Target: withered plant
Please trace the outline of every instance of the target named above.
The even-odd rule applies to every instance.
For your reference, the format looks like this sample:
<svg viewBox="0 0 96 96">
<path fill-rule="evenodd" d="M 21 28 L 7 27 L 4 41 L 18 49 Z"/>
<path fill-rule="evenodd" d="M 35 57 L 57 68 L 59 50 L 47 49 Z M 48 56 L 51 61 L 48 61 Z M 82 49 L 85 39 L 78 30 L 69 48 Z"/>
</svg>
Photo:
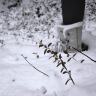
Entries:
<svg viewBox="0 0 96 96">
<path fill-rule="evenodd" d="M 72 81 L 73 84 L 75 84 L 75 83 L 71 75 L 71 70 L 68 70 L 66 66 L 66 62 L 63 61 L 62 56 L 62 55 L 57 53 L 57 52 L 51 50 L 50 47 L 52 44 L 52 43 L 47 44 L 49 45 L 45 45 L 41 42 L 43 41 L 41 39 L 39 46 L 40 47 L 44 47 L 45 48 L 44 53 L 44 54 L 49 53 L 52 55 L 49 59 L 54 58 L 55 58 L 54 63 L 57 62 L 57 66 L 58 68 L 61 64 L 62 67 L 61 72 L 63 74 L 68 74 L 69 78 L 66 82 L 65 84 L 66 86 L 68 82 L 71 81 Z M 67 51 L 63 51 L 65 55 L 66 54 L 68 58 L 70 56 L 68 52 Z M 72 58 L 74 58 L 76 54 L 75 53 L 72 57 L 67 60 L 68 63 L 71 59 Z"/>
</svg>

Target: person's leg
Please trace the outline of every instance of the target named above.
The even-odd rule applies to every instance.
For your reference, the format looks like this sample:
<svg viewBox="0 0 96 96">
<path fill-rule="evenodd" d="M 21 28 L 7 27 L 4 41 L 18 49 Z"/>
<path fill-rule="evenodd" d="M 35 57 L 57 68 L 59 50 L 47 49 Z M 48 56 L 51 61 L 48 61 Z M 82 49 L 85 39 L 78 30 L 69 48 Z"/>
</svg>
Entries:
<svg viewBox="0 0 96 96">
<path fill-rule="evenodd" d="M 61 42 L 62 40 L 62 45 L 64 45 L 63 50 L 67 50 L 69 52 L 73 52 L 77 51 L 72 48 L 75 48 L 79 50 L 81 50 L 81 46 L 82 42 L 81 43 L 82 33 L 82 29 L 83 21 L 82 23 L 84 15 L 85 4 L 85 0 L 61 0 L 62 5 L 63 25 L 59 26 L 58 27 L 58 31 L 60 38 Z"/>
<path fill-rule="evenodd" d="M 72 24 L 78 22 L 83 21 L 84 14 L 85 4 L 85 0 L 61 0 L 62 8 L 62 13 L 63 17 L 62 15 L 63 19 L 63 24 L 66 25 Z"/>
</svg>

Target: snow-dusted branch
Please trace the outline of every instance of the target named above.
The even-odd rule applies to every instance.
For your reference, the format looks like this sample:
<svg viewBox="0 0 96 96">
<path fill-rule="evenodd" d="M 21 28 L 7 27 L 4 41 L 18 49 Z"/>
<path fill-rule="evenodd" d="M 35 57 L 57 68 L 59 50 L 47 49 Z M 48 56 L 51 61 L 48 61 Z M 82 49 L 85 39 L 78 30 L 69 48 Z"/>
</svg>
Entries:
<svg viewBox="0 0 96 96">
<path fill-rule="evenodd" d="M 96 63 L 96 60 L 94 60 L 90 57 L 85 54 L 77 49 L 73 47 L 72 48 L 82 54 L 88 58 L 92 61 Z"/>
<path fill-rule="evenodd" d="M 49 53 L 52 55 L 49 59 L 53 57 L 54 58 L 55 58 L 54 64 L 57 60 L 58 62 L 57 66 L 58 68 L 61 64 L 63 68 L 61 69 L 61 73 L 64 74 L 68 73 L 67 74 L 69 75 L 69 79 L 66 81 L 65 85 L 67 85 L 67 83 L 71 80 L 74 85 L 75 85 L 75 83 L 71 75 L 71 71 L 67 69 L 66 64 L 65 66 L 66 62 L 63 61 L 61 54 L 58 55 L 57 52 L 53 51 L 48 47 L 50 47 L 52 43 L 50 43 L 47 45 L 42 44 L 42 40 L 41 39 L 39 47 L 44 47 L 45 48 L 44 53 L 44 54 Z M 68 53 L 67 54 L 68 56 Z"/>
<path fill-rule="evenodd" d="M 48 77 L 50 76 L 45 73 L 41 71 L 31 64 L 26 58 L 26 56 L 25 58 L 23 54 L 21 55 L 27 62 L 27 63 L 39 72 Z"/>
</svg>

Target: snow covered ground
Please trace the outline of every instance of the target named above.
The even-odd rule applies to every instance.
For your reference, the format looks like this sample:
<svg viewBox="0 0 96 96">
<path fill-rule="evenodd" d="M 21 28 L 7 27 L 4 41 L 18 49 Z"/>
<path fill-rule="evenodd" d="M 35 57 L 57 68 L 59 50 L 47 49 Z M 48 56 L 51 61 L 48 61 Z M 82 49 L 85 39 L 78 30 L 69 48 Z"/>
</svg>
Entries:
<svg viewBox="0 0 96 96">
<path fill-rule="evenodd" d="M 4 42 L 5 45 L 4 46 L 0 48 L 0 96 L 78 96 L 96 96 L 96 63 L 93 62 L 86 57 L 79 53 L 77 54 L 75 58 L 78 61 L 72 60 L 66 64 L 67 68 L 72 71 L 72 77 L 75 83 L 75 85 L 74 86 L 70 80 L 66 86 L 65 83 L 68 78 L 68 76 L 60 73 L 61 67 L 56 68 L 57 63 L 53 63 L 54 59 L 53 58 L 49 60 L 49 57 L 52 55 L 48 54 L 44 55 L 44 50 L 43 48 L 39 48 L 38 45 L 34 44 L 29 40 L 29 41 L 24 40 L 26 41 L 19 40 L 19 43 L 17 43 L 16 39 L 12 36 L 7 36 L 5 35 L 1 37 L 0 38 L 5 39 Z M 83 52 L 92 58 L 96 60 L 96 45 L 95 40 L 96 42 L 96 36 L 92 34 L 94 32 L 90 32 L 84 31 L 83 34 L 83 42 L 89 45 L 89 49 L 90 50 Z M 27 60 L 37 68 L 42 71 L 49 75 L 49 77 L 46 76 L 40 73 L 30 66 L 24 59 L 21 55 L 22 53 L 26 58 L 27 56 Z M 54 41 L 51 39 L 44 39 L 43 41 L 47 44 L 51 41 Z M 65 54 L 61 52 L 65 62 L 68 59 Z M 82 63 L 79 62 L 83 59 L 86 60 Z M 69 55 L 73 55 L 72 53 Z M 94 34 L 96 32 L 95 30 Z M 39 58 L 36 57 L 39 56 Z"/>
<path fill-rule="evenodd" d="M 67 57 L 62 51 L 57 54 L 61 54 L 64 61 L 68 63 L 66 64 L 67 70 L 71 70 L 73 81 L 74 79 L 75 85 L 74 85 L 70 80 L 66 86 L 65 83 L 68 79 L 68 74 L 61 74 L 61 70 L 62 66 L 56 67 L 57 66 L 57 62 L 53 63 L 54 62 L 54 58 L 48 59 L 52 55 L 50 54 L 45 54 L 44 56 L 44 48 L 39 48 L 38 41 L 42 40 L 44 44 L 49 44 L 50 42 L 54 44 L 58 38 L 55 36 L 57 35 L 55 30 L 54 24 L 59 24 L 57 23 L 61 20 L 60 9 L 60 2 L 56 0 L 49 0 L 49 6 L 45 1 L 45 6 L 44 8 L 44 4 L 40 3 L 40 1 L 38 5 L 35 1 L 31 5 L 25 6 L 25 5 L 19 9 L 19 8 L 11 10 L 12 11 L 8 14 L 0 17 L 0 96 L 96 96 L 96 63 L 95 63 L 80 53 L 77 53 L 77 55 L 70 62 L 67 62 L 68 59 L 72 56 L 73 56 L 73 53 L 70 53 L 70 57 Z M 84 51 L 84 53 L 93 59 L 96 60 L 96 27 L 95 23 L 90 22 L 92 23 L 87 22 L 85 28 L 87 30 L 83 30 L 83 35 L 82 42 L 83 42 L 89 46 L 89 50 L 88 51 Z M 22 54 L 24 55 L 29 62 L 41 71 L 50 76 L 48 77 L 34 69 L 32 66 L 30 66 L 22 56 Z M 37 10 L 35 9 L 41 10 L 38 15 L 37 13 L 36 15 Z M 48 33 L 51 26 L 52 27 L 54 28 L 50 31 L 50 34 Z M 48 6 L 50 12 L 46 12 L 48 11 L 46 6 Z M 80 64 L 81 60 L 84 60 L 84 62 Z M 38 18 L 39 14 L 41 17 L 40 19 Z M 33 5 L 36 4 L 34 8 Z M 51 6 L 52 8 L 49 7 Z"/>
</svg>

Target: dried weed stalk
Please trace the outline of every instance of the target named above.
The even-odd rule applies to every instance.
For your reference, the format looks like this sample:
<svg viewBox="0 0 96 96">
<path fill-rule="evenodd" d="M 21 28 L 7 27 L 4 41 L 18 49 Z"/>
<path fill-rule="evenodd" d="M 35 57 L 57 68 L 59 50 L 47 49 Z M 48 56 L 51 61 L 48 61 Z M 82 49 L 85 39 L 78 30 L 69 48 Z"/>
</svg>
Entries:
<svg viewBox="0 0 96 96">
<path fill-rule="evenodd" d="M 45 73 L 41 71 L 31 64 L 23 54 L 21 56 L 26 60 L 29 65 L 39 72 L 48 77 L 50 76 Z"/>
<path fill-rule="evenodd" d="M 58 62 L 57 65 L 58 68 L 61 64 L 63 68 L 61 69 L 61 73 L 64 74 L 68 74 L 69 75 L 69 79 L 66 81 L 65 85 L 67 85 L 67 83 L 71 80 L 73 84 L 75 84 L 73 79 L 71 75 L 71 70 L 68 70 L 66 66 L 66 62 L 63 61 L 61 54 L 58 55 L 57 52 L 53 51 L 49 48 L 52 44 L 53 43 L 50 43 L 47 45 L 42 44 L 42 40 L 41 39 L 39 46 L 40 47 L 44 47 L 45 48 L 44 53 L 44 54 L 49 53 L 53 55 L 49 58 L 49 59 L 53 57 L 54 59 L 55 57 L 54 63 L 57 62 Z M 68 58 L 69 56 L 69 55 L 67 51 L 64 51 L 65 55 L 66 53 Z M 76 54 L 74 54 L 73 57 L 69 58 L 68 61 L 68 63 L 71 59 L 71 58 L 75 57 Z"/>
</svg>

